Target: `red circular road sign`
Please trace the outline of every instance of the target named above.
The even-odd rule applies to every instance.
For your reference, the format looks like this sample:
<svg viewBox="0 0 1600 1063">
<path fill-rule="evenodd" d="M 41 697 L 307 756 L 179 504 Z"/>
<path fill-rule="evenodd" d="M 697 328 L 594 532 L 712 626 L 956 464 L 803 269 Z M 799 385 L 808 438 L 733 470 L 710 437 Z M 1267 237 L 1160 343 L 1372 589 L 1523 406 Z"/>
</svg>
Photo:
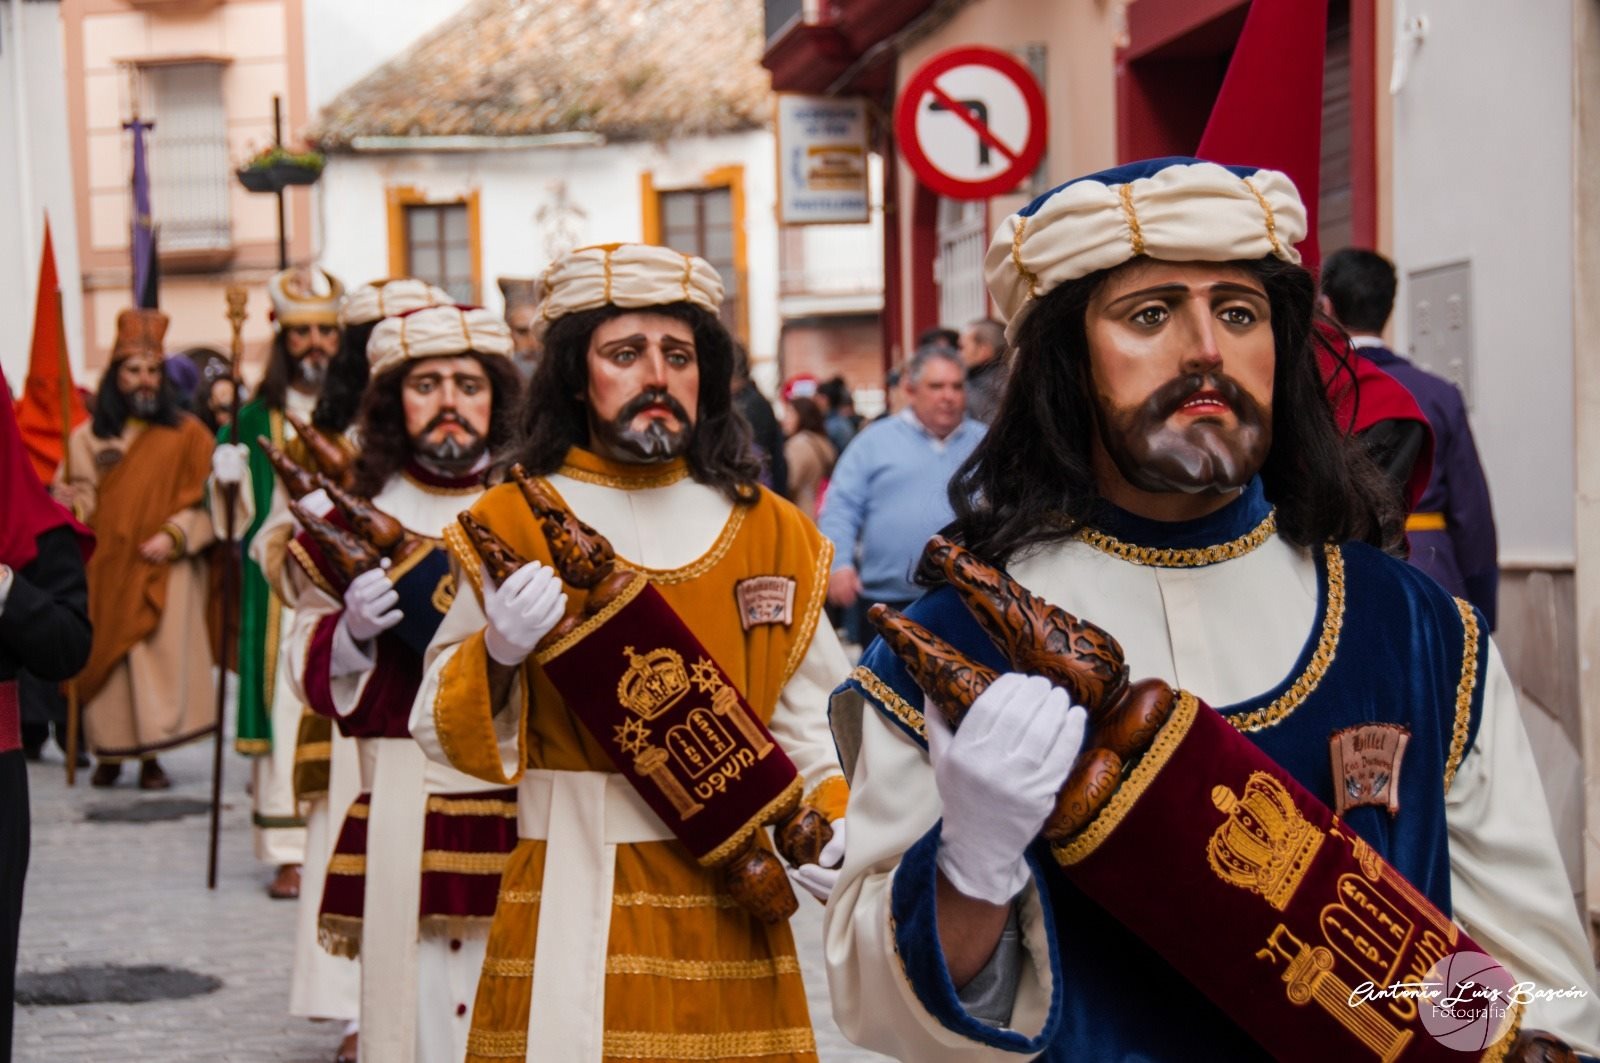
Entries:
<svg viewBox="0 0 1600 1063">
<path fill-rule="evenodd" d="M 940 53 L 921 66 L 908 81 L 896 105 L 895 129 L 901 152 L 921 183 L 945 196 L 960 199 L 981 199 L 1011 191 L 1031 173 L 1043 155 L 1047 137 L 1046 104 L 1032 73 L 1009 54 L 984 47 L 962 47 Z"/>
</svg>

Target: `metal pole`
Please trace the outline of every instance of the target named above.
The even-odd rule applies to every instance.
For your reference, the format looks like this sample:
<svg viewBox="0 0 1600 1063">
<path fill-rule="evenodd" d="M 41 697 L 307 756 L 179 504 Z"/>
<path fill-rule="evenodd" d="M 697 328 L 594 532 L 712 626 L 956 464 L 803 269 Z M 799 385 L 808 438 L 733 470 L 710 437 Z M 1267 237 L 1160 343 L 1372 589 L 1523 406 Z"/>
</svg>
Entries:
<svg viewBox="0 0 1600 1063">
<path fill-rule="evenodd" d="M 288 268 L 285 203 L 285 191 L 282 186 L 276 190 L 278 238 L 278 267 L 280 271 Z M 282 148 L 281 96 L 273 95 L 274 147 Z"/>
<path fill-rule="evenodd" d="M 237 536 L 235 513 L 238 484 L 221 484 L 220 491 L 224 512 L 223 562 L 224 567 L 221 591 L 222 617 L 220 637 L 221 659 L 218 663 L 216 694 L 216 730 L 214 735 L 212 784 L 207 873 L 207 887 L 214 891 L 217 882 L 226 701 L 227 666 L 233 639 L 233 608 L 236 573 L 234 550 Z M 239 442 L 240 374 L 243 347 L 242 329 L 246 314 L 247 291 L 240 285 L 229 285 L 225 292 L 228 319 L 232 328 L 231 369 L 233 393 L 230 405 L 229 440 L 235 443 Z"/>
</svg>

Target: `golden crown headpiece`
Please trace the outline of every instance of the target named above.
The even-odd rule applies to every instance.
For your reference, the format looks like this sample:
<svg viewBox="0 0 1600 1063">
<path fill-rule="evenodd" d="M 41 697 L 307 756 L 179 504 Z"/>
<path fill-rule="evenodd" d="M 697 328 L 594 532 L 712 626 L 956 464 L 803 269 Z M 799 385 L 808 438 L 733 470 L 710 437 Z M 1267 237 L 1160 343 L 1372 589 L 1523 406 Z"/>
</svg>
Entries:
<svg viewBox="0 0 1600 1063">
<path fill-rule="evenodd" d="M 1213 870 L 1226 881 L 1262 895 L 1276 910 L 1284 910 L 1307 871 L 1325 836 L 1300 813 L 1286 787 L 1272 775 L 1262 771 L 1253 772 L 1238 796 L 1223 784 L 1212 789 L 1212 803 L 1228 817 L 1212 834 L 1208 847 L 1208 860 Z"/>
<path fill-rule="evenodd" d="M 659 648 L 642 655 L 636 653 L 632 645 L 623 649 L 631 664 L 618 683 L 618 699 L 623 706 L 646 720 L 652 719 L 669 709 L 688 692 L 690 682 L 681 655 L 668 648 Z"/>
</svg>

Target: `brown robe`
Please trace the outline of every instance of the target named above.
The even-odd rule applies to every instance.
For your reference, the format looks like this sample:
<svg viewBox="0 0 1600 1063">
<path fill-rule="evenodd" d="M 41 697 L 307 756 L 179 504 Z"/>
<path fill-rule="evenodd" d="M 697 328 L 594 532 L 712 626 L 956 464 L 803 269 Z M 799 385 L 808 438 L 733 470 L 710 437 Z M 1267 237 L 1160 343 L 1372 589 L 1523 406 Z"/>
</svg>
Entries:
<svg viewBox="0 0 1600 1063">
<path fill-rule="evenodd" d="M 199 420 L 185 414 L 177 426 L 165 427 L 130 419 L 119 437 L 100 440 L 85 423 L 70 437 L 68 461 L 58 476 L 71 494 L 75 511 L 95 530 L 99 544 L 88 568 L 90 610 L 95 637 L 89 662 L 78 679 L 88 746 L 100 761 L 145 757 L 210 733 L 216 725 L 211 649 L 206 631 L 207 549 L 215 538 L 203 502 L 214 441 Z M 138 546 L 164 528 L 176 534 L 180 557 L 155 565 L 142 559 Z"/>
</svg>

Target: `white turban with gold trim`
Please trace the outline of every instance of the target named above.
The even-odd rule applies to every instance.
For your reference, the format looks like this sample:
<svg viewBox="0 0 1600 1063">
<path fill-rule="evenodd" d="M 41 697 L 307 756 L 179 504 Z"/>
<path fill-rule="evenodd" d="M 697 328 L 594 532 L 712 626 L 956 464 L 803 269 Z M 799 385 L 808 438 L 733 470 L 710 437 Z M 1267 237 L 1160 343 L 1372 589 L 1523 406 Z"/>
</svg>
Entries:
<svg viewBox="0 0 1600 1063">
<path fill-rule="evenodd" d="M 414 278 L 397 278 L 377 281 L 364 285 L 346 294 L 339 308 L 339 321 L 342 326 L 362 325 L 427 307 L 453 305 L 455 301 L 443 289 Z"/>
<path fill-rule="evenodd" d="M 694 303 L 714 316 L 719 312 L 725 289 L 719 273 L 704 259 L 659 246 L 623 243 L 588 246 L 571 252 L 552 263 L 543 276 L 545 295 L 540 307 L 540 328 L 565 315 L 609 305 L 633 310 L 682 302 Z"/>
<path fill-rule="evenodd" d="M 345 288 L 340 281 L 324 269 L 292 268 L 275 274 L 268 282 L 268 292 L 272 305 L 274 322 L 279 329 L 292 326 L 320 324 L 338 326 L 340 302 Z"/>
<path fill-rule="evenodd" d="M 383 319 L 374 330 L 366 347 L 371 372 L 374 377 L 411 361 L 429 358 L 458 356 L 473 353 L 487 356 L 510 357 L 513 346 L 509 328 L 498 315 L 481 308 L 464 309 L 452 305 L 425 308 Z"/>
<path fill-rule="evenodd" d="M 1044 194 L 1002 222 L 986 254 L 985 273 L 988 288 L 1007 324 L 1007 336 L 1012 339 L 1035 301 L 1059 285 L 1143 256 L 1169 261 L 1238 261 L 1273 256 L 1295 264 L 1301 261 L 1295 246 L 1307 233 L 1307 214 L 1292 180 L 1280 171 L 1220 165 L 1191 158 L 1171 157 L 1132 163 L 1070 181 Z"/>
</svg>

